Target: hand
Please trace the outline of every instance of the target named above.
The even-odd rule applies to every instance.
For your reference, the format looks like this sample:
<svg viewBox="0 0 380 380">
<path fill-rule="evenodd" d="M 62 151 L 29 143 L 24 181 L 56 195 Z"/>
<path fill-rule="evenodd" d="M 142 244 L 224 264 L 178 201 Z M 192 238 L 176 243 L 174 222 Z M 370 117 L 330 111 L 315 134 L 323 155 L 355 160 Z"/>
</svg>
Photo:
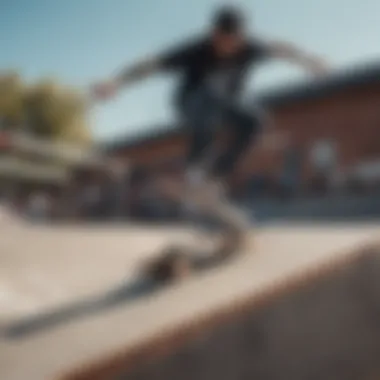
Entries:
<svg viewBox="0 0 380 380">
<path fill-rule="evenodd" d="M 99 83 L 94 85 L 92 89 L 92 95 L 95 100 L 107 100 L 113 97 L 117 94 L 118 90 L 118 85 L 116 81 L 110 80 L 111 81 L 107 81 Z"/>
</svg>

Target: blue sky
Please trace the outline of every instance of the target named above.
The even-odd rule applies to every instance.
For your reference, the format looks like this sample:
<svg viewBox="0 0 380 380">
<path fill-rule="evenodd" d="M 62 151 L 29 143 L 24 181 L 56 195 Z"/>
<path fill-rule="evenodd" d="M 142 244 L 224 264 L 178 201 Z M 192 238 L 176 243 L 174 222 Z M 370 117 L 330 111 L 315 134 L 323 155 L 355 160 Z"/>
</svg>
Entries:
<svg viewBox="0 0 380 380">
<path fill-rule="evenodd" d="M 95 80 L 105 78 L 128 63 L 133 62 L 151 52 L 159 52 L 161 48 L 172 44 L 206 26 L 211 10 L 221 1 L 213 0 L 0 0 L 0 70 L 17 68 L 30 81 L 53 76 L 65 83 L 84 89 Z M 380 0 L 242 0 L 237 3 L 244 7 L 254 21 L 254 30 L 267 37 L 289 40 L 323 56 L 337 69 L 351 64 L 372 61 L 380 57 L 380 26 L 378 19 L 380 12 Z M 174 82 L 168 78 L 157 77 L 123 93 L 118 99 L 96 108 L 91 115 L 92 126 L 95 136 L 101 139 L 112 139 L 122 135 L 134 134 L 173 118 L 171 107 L 171 92 Z M 303 74 L 283 64 L 276 63 L 259 70 L 249 87 L 253 90 L 282 85 L 295 80 L 301 80 Z"/>
</svg>

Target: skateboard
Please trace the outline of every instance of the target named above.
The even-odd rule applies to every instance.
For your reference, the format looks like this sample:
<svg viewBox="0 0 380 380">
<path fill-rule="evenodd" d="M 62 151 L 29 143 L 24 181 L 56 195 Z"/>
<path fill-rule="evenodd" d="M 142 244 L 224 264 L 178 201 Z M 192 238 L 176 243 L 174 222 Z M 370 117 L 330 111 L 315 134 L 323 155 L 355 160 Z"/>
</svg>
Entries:
<svg viewBox="0 0 380 380">
<path fill-rule="evenodd" d="M 145 276 L 158 282 L 162 283 L 176 281 L 187 278 L 191 274 L 211 268 L 218 265 L 239 254 L 244 248 L 247 238 L 250 225 L 247 217 L 223 197 L 217 189 L 211 184 L 206 184 L 195 191 L 189 192 L 185 190 L 184 185 L 177 182 L 166 182 L 161 188 L 166 194 L 180 202 L 191 201 L 195 207 L 197 207 L 200 213 L 212 219 L 219 224 L 216 241 L 211 247 L 206 248 L 181 245 L 169 246 L 159 253 L 157 257 L 144 265 L 143 270 Z"/>
</svg>

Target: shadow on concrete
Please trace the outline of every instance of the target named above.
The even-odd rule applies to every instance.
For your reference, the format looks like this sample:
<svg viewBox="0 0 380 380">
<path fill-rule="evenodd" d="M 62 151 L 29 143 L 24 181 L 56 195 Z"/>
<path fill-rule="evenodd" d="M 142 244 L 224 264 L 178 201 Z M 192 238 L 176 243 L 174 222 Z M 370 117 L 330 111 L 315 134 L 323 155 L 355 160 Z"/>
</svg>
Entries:
<svg viewBox="0 0 380 380">
<path fill-rule="evenodd" d="M 1 330 L 0 335 L 9 339 L 16 339 L 24 338 L 36 333 L 68 323 L 74 320 L 98 313 L 106 311 L 113 308 L 119 307 L 143 297 L 156 292 L 163 288 L 163 286 L 152 281 L 146 280 L 139 280 L 135 282 L 123 284 L 100 295 L 90 299 L 82 300 L 54 310 L 31 317 L 26 318 L 12 323 Z"/>
<path fill-rule="evenodd" d="M 173 284 L 174 276 L 169 273 L 164 275 L 165 278 L 156 278 L 149 273 L 144 273 L 141 279 L 137 278 L 134 283 L 128 282 L 109 290 L 102 294 L 89 299 L 85 299 L 51 311 L 22 319 L 14 322 L 0 330 L 0 336 L 10 339 L 19 339 L 28 337 L 32 335 L 60 325 L 69 323 L 75 320 L 108 311 L 110 309 L 125 306 L 142 298 L 156 294 Z M 188 263 L 191 267 L 191 273 L 204 271 L 228 262 L 227 257 L 219 257 L 215 255 L 207 256 L 191 256 L 182 255 L 190 261 Z M 172 261 L 168 253 L 169 262 L 165 263 L 166 259 L 166 253 L 151 264 L 154 266 L 167 265 L 173 268 L 176 264 L 176 258 Z M 169 272 L 173 269 L 169 268 Z"/>
</svg>

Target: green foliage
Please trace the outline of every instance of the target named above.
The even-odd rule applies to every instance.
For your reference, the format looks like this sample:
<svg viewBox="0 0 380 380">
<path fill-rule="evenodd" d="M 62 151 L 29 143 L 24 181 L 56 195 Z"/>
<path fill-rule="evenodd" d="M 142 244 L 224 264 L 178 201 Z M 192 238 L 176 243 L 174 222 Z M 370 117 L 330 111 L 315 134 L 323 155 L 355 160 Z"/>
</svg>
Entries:
<svg viewBox="0 0 380 380">
<path fill-rule="evenodd" d="M 85 99 L 77 92 L 70 88 L 60 85 L 57 81 L 45 79 L 29 87 L 24 83 L 19 75 L 12 73 L 7 73 L 0 76 L 0 118 L 3 124 L 7 128 L 16 126 L 26 129 L 34 135 L 42 137 L 80 145 L 86 145 L 92 142 L 87 120 Z"/>
<path fill-rule="evenodd" d="M 25 88 L 21 78 L 17 73 L 9 72 L 8 73 L 0 74 L 0 118 L 3 125 L 7 128 L 11 128 L 19 126 L 23 124 L 25 115 L 24 112 L 24 100 Z"/>
</svg>

